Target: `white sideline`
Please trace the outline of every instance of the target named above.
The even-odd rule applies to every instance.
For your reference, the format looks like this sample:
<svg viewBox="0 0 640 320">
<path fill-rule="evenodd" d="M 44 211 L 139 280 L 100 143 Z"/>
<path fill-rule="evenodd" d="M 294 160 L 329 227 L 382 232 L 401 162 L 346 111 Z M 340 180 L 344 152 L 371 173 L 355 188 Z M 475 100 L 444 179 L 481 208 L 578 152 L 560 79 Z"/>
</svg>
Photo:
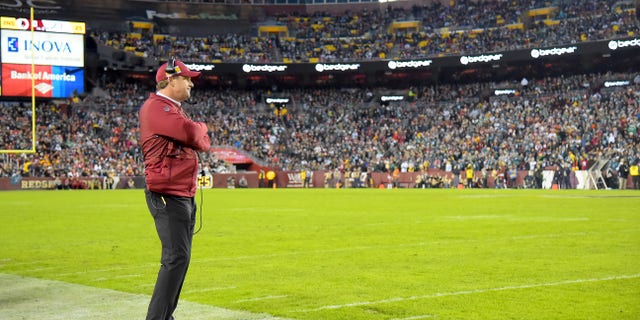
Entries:
<svg viewBox="0 0 640 320">
<path fill-rule="evenodd" d="M 1 307 L 0 319 L 7 320 L 39 319 L 56 320 L 100 320 L 123 319 L 144 319 L 149 299 L 149 295 L 127 293 L 108 289 L 104 289 L 58 281 L 39 279 L 0 273 L 0 303 Z M 181 300 L 175 313 L 176 319 L 203 320 L 256 320 L 261 319 L 268 320 L 285 319 L 271 316 L 267 314 L 259 314 L 242 311 L 237 311 Z"/>
<path fill-rule="evenodd" d="M 382 300 L 372 301 L 363 301 L 344 304 L 322 306 L 317 308 L 309 309 L 294 310 L 291 312 L 297 312 L 302 313 L 318 311 L 330 309 L 339 309 L 349 307 L 353 307 L 377 304 L 415 300 L 461 295 L 466 295 L 491 292 L 534 288 L 556 286 L 581 283 L 607 281 L 640 278 L 640 273 L 637 274 L 610 276 L 609 277 L 599 278 L 579 279 L 545 283 L 498 287 L 496 288 L 479 289 L 451 292 L 444 292 L 418 296 L 400 297 L 396 297 Z"/>
</svg>

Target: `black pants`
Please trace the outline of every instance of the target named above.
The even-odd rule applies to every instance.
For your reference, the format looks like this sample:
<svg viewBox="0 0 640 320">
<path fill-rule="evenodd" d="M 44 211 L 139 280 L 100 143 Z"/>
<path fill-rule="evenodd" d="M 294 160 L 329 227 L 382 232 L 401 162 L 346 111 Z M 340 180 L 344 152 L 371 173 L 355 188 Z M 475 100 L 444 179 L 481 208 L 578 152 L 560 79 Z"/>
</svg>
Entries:
<svg viewBox="0 0 640 320">
<path fill-rule="evenodd" d="M 157 232 L 162 245 L 161 265 L 149 306 L 146 320 L 169 320 L 174 319 L 172 315 L 177 306 L 178 300 L 190 261 L 192 241 L 195 223 L 196 205 L 193 197 L 182 197 L 160 194 L 146 190 L 145 193 L 147 205 L 154 220 Z"/>
</svg>

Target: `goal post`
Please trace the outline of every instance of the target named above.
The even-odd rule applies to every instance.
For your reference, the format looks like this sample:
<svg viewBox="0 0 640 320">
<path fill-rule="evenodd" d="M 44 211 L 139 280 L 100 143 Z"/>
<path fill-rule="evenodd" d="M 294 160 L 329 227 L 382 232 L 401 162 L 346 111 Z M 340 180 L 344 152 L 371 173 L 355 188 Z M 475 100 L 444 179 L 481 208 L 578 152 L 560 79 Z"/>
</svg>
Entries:
<svg viewBox="0 0 640 320">
<path fill-rule="evenodd" d="M 36 120 L 36 104 L 35 81 L 35 53 L 33 49 L 31 49 L 31 116 L 31 149 L 4 149 L 3 146 L 0 146 L 0 154 L 32 154 L 36 153 L 36 141 L 37 137 Z M 30 22 L 30 29 L 32 40 L 33 43 L 34 35 L 34 24 Z M 32 6 L 30 9 L 30 21 L 34 21 L 34 9 Z"/>
</svg>

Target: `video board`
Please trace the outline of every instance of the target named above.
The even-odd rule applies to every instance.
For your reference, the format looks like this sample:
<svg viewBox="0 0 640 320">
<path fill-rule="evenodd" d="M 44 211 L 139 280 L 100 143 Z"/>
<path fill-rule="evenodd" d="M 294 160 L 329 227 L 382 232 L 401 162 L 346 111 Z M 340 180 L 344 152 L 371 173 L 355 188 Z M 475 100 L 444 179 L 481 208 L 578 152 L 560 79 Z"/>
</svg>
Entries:
<svg viewBox="0 0 640 320">
<path fill-rule="evenodd" d="M 32 78 L 35 79 L 35 96 L 45 98 L 65 98 L 84 92 L 84 35 L 86 31 L 85 22 L 76 22 L 52 20 L 31 20 L 26 18 L 0 17 L 0 80 L 0 96 L 11 97 L 32 97 Z"/>
</svg>

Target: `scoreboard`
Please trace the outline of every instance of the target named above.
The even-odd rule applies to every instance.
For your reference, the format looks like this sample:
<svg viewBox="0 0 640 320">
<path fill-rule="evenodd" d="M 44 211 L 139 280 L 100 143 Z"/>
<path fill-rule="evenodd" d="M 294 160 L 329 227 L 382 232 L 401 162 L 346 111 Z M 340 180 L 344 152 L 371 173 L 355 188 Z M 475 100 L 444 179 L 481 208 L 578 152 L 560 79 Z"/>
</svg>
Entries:
<svg viewBox="0 0 640 320">
<path fill-rule="evenodd" d="M 0 17 L 0 59 L 1 69 L 0 96 L 7 97 L 32 97 L 32 79 L 35 79 L 35 96 L 43 98 L 65 98 L 84 92 L 84 35 L 86 31 L 85 22 L 76 22 L 52 20 L 31 20 L 26 18 Z"/>
</svg>

